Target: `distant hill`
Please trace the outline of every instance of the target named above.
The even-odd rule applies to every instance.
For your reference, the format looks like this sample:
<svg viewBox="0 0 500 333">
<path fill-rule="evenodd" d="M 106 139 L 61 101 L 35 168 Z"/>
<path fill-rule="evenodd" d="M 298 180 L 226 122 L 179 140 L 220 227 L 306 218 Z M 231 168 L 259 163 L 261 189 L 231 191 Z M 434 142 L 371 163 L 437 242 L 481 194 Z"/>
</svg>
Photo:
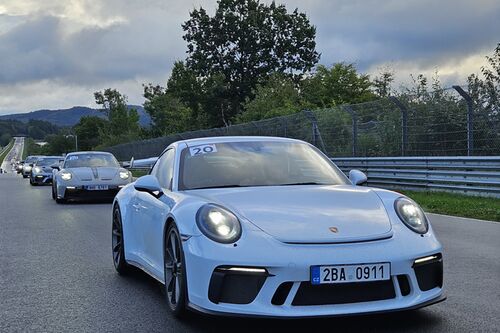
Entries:
<svg viewBox="0 0 500 333">
<path fill-rule="evenodd" d="M 30 120 L 39 120 L 46 121 L 61 127 L 72 126 L 79 122 L 80 118 L 84 116 L 93 116 L 104 117 L 103 113 L 95 109 L 80 106 L 76 106 L 68 109 L 52 110 L 40 110 L 27 113 L 12 114 L 0 116 L 0 120 L 17 120 L 26 123 Z M 135 108 L 139 114 L 141 126 L 146 127 L 150 126 L 150 117 L 144 110 L 142 106 L 129 105 L 129 108 Z"/>
</svg>

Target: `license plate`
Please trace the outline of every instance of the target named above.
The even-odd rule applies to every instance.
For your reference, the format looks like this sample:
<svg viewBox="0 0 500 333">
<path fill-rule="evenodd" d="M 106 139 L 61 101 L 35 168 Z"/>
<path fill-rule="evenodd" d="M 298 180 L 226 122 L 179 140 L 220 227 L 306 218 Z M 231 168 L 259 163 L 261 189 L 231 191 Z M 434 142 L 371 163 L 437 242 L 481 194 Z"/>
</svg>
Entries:
<svg viewBox="0 0 500 333">
<path fill-rule="evenodd" d="M 84 187 L 86 188 L 84 189 L 92 191 L 104 190 L 108 190 L 109 188 L 109 186 L 107 185 L 89 185 Z"/>
<path fill-rule="evenodd" d="M 343 283 L 362 282 L 371 281 L 390 280 L 390 263 L 377 263 L 373 264 L 338 265 L 326 266 L 311 266 L 311 283 L 314 285 L 324 284 Z"/>
</svg>

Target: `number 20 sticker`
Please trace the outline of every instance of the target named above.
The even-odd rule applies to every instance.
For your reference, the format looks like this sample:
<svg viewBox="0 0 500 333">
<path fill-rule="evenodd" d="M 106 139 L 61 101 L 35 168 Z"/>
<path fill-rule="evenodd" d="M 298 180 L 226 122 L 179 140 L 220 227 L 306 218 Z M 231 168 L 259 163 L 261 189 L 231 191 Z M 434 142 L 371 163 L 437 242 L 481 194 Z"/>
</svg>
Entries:
<svg viewBox="0 0 500 333">
<path fill-rule="evenodd" d="M 216 146 L 212 144 L 213 145 L 205 145 L 193 147 L 190 147 L 190 152 L 191 156 L 196 156 L 204 154 L 212 153 L 217 152 Z"/>
</svg>

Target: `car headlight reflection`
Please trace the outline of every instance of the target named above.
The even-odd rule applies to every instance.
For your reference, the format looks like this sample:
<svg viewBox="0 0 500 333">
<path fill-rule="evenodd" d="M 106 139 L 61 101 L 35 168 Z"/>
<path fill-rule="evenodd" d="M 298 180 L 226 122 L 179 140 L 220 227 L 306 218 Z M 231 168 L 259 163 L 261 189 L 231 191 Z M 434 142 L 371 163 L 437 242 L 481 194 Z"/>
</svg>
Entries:
<svg viewBox="0 0 500 333">
<path fill-rule="evenodd" d="M 416 203 L 409 199 L 401 197 L 395 201 L 395 209 L 399 217 L 405 225 L 415 232 L 421 234 L 425 234 L 428 230 L 428 222 L 423 211 Z"/>
<path fill-rule="evenodd" d="M 37 173 L 41 173 L 41 171 L 42 171 L 40 167 L 35 167 L 33 170 L 33 172 L 37 174 Z"/>
<path fill-rule="evenodd" d="M 237 217 L 229 211 L 219 206 L 212 204 L 206 204 L 199 209 L 196 216 L 196 221 L 199 228 L 204 235 L 217 242 L 226 244 L 235 242 L 241 237 L 241 225 Z"/>
<path fill-rule="evenodd" d="M 121 179 L 125 179 L 124 180 L 129 178 L 129 172 L 127 171 L 120 171 L 119 175 Z"/>
<path fill-rule="evenodd" d="M 69 172 L 62 172 L 61 174 L 61 178 L 64 180 L 69 181 L 67 180 L 71 180 L 72 176 L 73 175 Z"/>
</svg>

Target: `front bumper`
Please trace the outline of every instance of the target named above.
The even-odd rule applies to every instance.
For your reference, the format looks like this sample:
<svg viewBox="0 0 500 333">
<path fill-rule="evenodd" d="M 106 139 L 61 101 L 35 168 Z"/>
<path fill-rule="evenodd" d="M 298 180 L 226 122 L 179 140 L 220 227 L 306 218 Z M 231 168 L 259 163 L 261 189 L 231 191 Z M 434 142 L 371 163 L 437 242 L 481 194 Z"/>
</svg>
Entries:
<svg viewBox="0 0 500 333">
<path fill-rule="evenodd" d="M 307 245 L 292 245 L 279 242 L 268 236 L 251 238 L 255 244 L 248 249 L 244 239 L 240 240 L 237 246 L 217 244 L 208 240 L 203 236 L 194 236 L 184 242 L 188 284 L 188 304 L 193 310 L 210 314 L 285 318 L 292 317 L 300 318 L 305 317 L 338 316 L 405 310 L 430 305 L 445 299 L 442 280 L 442 257 L 438 263 L 433 274 L 436 278 L 432 281 L 422 282 L 422 278 L 414 267 L 415 259 L 441 253 L 441 246 L 433 236 L 422 236 L 410 234 L 405 230 L 396 226 L 394 237 L 388 240 L 351 244 Z M 391 279 L 383 283 L 354 283 L 342 286 L 336 285 L 311 286 L 310 281 L 310 267 L 314 265 L 327 265 L 373 263 L 391 262 Z M 247 278 L 239 281 L 234 278 L 219 284 L 219 290 L 214 291 L 213 274 L 221 267 L 243 267 L 264 268 L 267 273 L 264 280 Z M 408 238 L 412 238 L 413 242 L 408 242 Z M 242 298 L 235 293 L 246 296 Z"/>
<path fill-rule="evenodd" d="M 38 184 L 51 184 L 52 182 L 53 177 L 52 173 L 48 174 L 32 174 L 31 177 L 32 182 Z"/>
<path fill-rule="evenodd" d="M 76 199 L 80 198 L 85 199 L 110 199 L 114 198 L 121 188 L 122 188 L 126 185 L 111 185 L 105 184 L 109 188 L 106 190 L 90 190 L 86 189 L 86 185 L 58 185 L 58 193 L 60 199 Z"/>
</svg>

